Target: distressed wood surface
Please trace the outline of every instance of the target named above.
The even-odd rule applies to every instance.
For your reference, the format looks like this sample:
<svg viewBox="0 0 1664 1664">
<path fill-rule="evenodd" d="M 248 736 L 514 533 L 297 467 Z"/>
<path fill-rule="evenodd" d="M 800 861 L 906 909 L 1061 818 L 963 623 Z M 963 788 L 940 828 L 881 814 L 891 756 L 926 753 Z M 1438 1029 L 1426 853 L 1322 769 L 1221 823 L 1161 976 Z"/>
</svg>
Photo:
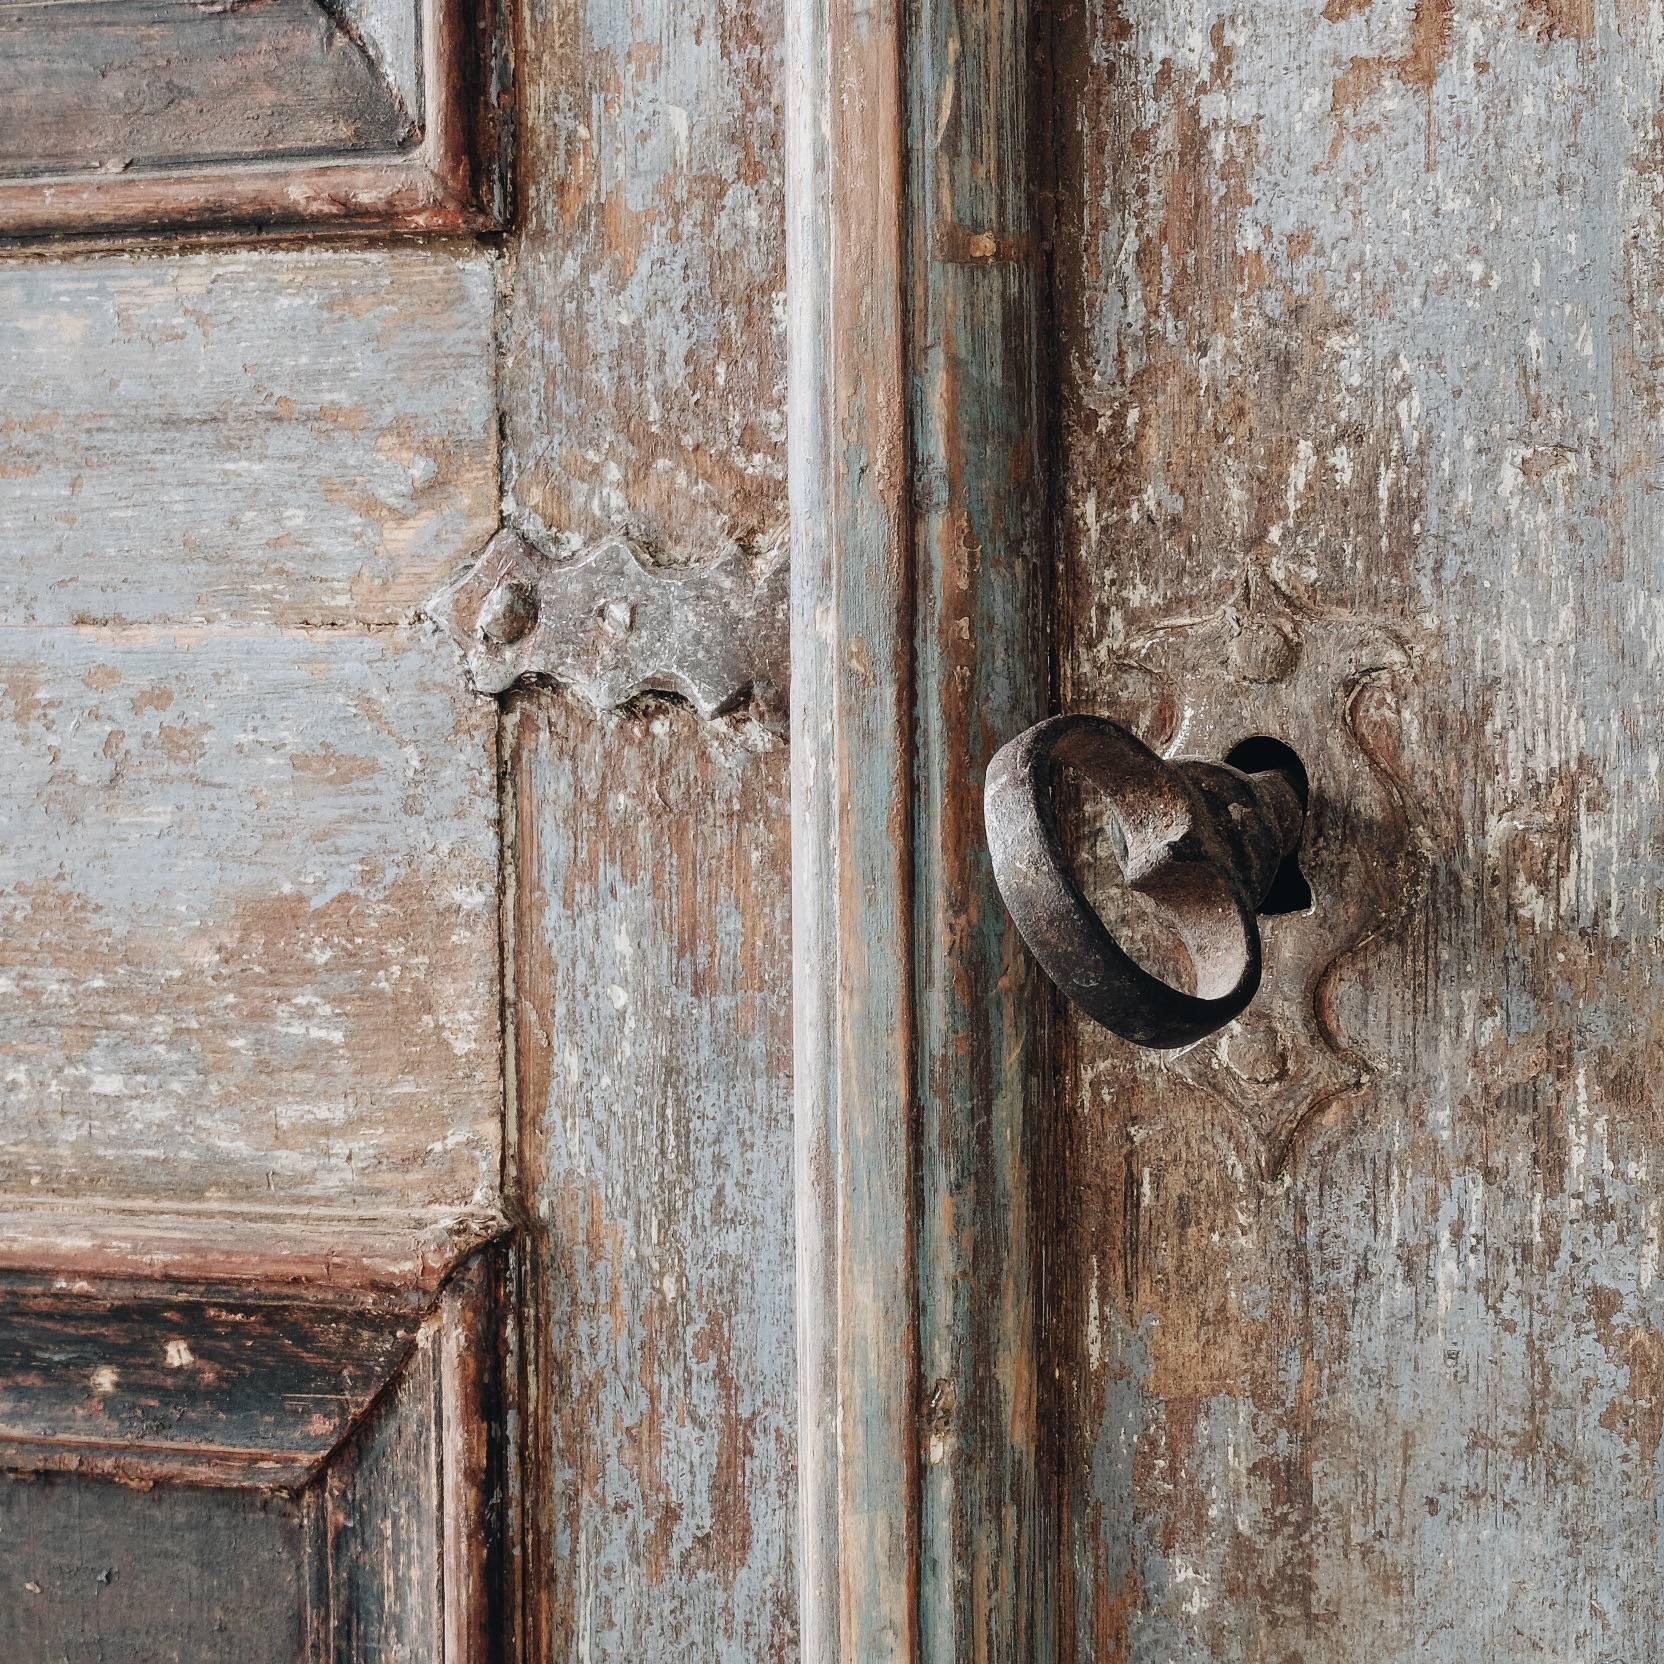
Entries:
<svg viewBox="0 0 1664 1664">
<path fill-rule="evenodd" d="M 707 734 L 689 710 L 656 702 L 603 718 L 562 694 L 516 694 L 508 707 L 509 858 L 514 874 L 515 1188 L 525 1214 L 523 1411 L 528 1449 L 523 1640 L 527 1659 L 589 1661 L 694 1657 L 753 1664 L 796 1657 L 789 1009 L 789 861 L 785 752 L 746 718 L 720 720 Z M 500 371 L 505 519 L 551 549 L 573 550 L 621 532 L 670 565 L 711 559 L 733 543 L 774 548 L 785 527 L 782 104 L 779 9 L 742 0 L 588 0 L 577 6 L 532 0 L 520 10 L 518 56 L 520 227 L 505 249 Z"/>
<path fill-rule="evenodd" d="M 489 351 L 494 278 L 489 260 L 366 252 L 267 254 L 241 252 L 162 259 L 101 259 L 0 265 L 0 367 L 6 394 L 0 417 L 0 627 L 71 624 L 377 625 L 405 621 L 496 530 L 495 424 Z"/>
<path fill-rule="evenodd" d="M 92 234 L 159 236 L 334 223 L 450 232 L 496 226 L 506 206 L 499 133 L 505 62 L 492 0 L 261 0 L 216 4 L 177 0 L 4 0 L 0 19 L 0 242 Z"/>
<path fill-rule="evenodd" d="M 101 1331 L 78 1325 L 38 1361 L 60 1375 L 102 1357 L 81 1392 L 95 1401 L 146 1389 L 124 1380 L 129 1372 L 220 1375 L 216 1400 L 225 1446 L 260 1438 L 260 1426 L 329 1421 L 327 1460 L 287 1474 L 262 1464 L 239 1475 L 173 1471 L 126 1469 L 121 1486 L 67 1474 L 0 1478 L 0 1647 L 7 1659 L 83 1664 L 192 1664 L 224 1657 L 287 1664 L 486 1664 L 513 1655 L 502 1576 L 504 1453 L 499 1349 L 503 1256 L 492 1247 L 459 1268 L 428 1310 L 393 1304 L 342 1306 L 316 1290 L 302 1300 L 251 1299 L 248 1288 L 79 1288 L 70 1293 L 7 1288 L 0 1351 L 0 1415 L 14 1403 L 18 1311 L 41 1318 L 49 1299 L 107 1305 L 111 1320 Z M 182 1440 L 197 1430 L 178 1390 L 155 1379 L 150 1436 L 170 1419 Z M 358 1389 L 348 1425 L 334 1417 L 346 1393 Z M 119 1307 L 150 1303 L 149 1317 L 131 1321 Z M 59 1426 L 60 1451 L 71 1452 L 72 1430 Z M 88 1342 L 105 1350 L 77 1356 Z"/>
<path fill-rule="evenodd" d="M 19 1664 L 258 1664 L 293 1664 L 305 1656 L 308 1525 L 303 1507 L 289 1499 L 187 1487 L 142 1489 L 61 1477 L 27 1480 L 0 1478 L 0 1655 Z"/>
<path fill-rule="evenodd" d="M 627 530 L 672 562 L 716 554 L 733 537 L 758 537 L 785 522 L 782 103 L 779 11 L 754 0 L 530 1 L 523 8 L 518 58 L 520 234 L 509 248 L 504 325 L 505 506 L 508 517 L 578 541 Z"/>
<path fill-rule="evenodd" d="M 1374 1070 L 1368 1089 L 1336 1099 L 1277 1154 L 1253 1127 L 1254 1085 L 1280 1093 L 1276 1056 L 1225 1045 L 1232 1093 L 1078 1027 L 1073 1033 L 1066 1202 L 1056 1254 L 1065 1463 L 1064 1619 L 1077 1658 L 1262 1661 L 1654 1658 L 1664 1605 L 1657 1551 L 1664 1312 L 1658 1280 L 1660 1125 L 1650 1075 L 1659 1050 L 1658 733 L 1660 374 L 1659 7 L 1437 0 L 1254 6 L 1091 0 L 1060 12 L 1059 261 L 1065 365 L 1065 704 L 1116 713 L 1127 642 L 1159 622 L 1217 614 L 1251 571 L 1277 583 L 1318 626 L 1383 625 L 1407 646 L 1405 672 L 1347 703 L 1341 678 L 1297 712 L 1249 675 L 1221 691 L 1237 708 L 1177 709 L 1174 743 L 1201 728 L 1252 733 L 1277 709 L 1283 739 L 1323 756 L 1337 721 L 1404 786 L 1412 831 L 1428 851 L 1424 890 L 1397 929 L 1336 968 L 1323 993 L 1322 1022 Z M 1385 858 L 1384 828 L 1335 802 L 1329 832 Z M 1318 883 L 1311 918 L 1268 925 L 1315 941 L 1337 903 Z M 1316 798 L 1344 787 L 1317 771 Z"/>
<path fill-rule="evenodd" d="M 810 1 L 790 8 L 792 360 L 794 936 L 804 1657 L 821 1661 L 1036 1659 L 1050 1656 L 1044 1443 L 1039 1418 L 1039 1278 L 1033 1230 L 1045 1000 L 994 895 L 981 826 L 982 766 L 1001 740 L 1044 713 L 1051 685 L 1045 635 L 1047 422 L 1041 411 L 1033 11 L 941 4 L 913 10 Z"/>
<path fill-rule="evenodd" d="M 397 1222 L 491 1206 L 500 1148 L 494 715 L 466 691 L 454 652 L 413 615 L 422 596 L 492 525 L 494 435 L 489 366 L 491 270 L 477 257 L 242 255 L 11 266 L 0 328 L 10 395 L 3 426 L 6 556 L 0 590 L 0 735 L 13 783 L 0 808 L 6 1020 L 0 1035 L 0 1187 L 16 1193 L 273 1207 L 316 1202 Z"/>
<path fill-rule="evenodd" d="M 277 1199 L 412 1216 L 488 1205 L 498 1183 L 500 1106 L 492 712 L 461 690 L 454 655 L 418 633 L 63 630 L 36 632 L 0 631 L 0 708 L 12 787 L 0 808 L 1 971 L 6 987 L 0 1183 L 10 1191 L 270 1205 Z"/>
<path fill-rule="evenodd" d="M 789 1046 L 786 755 L 744 720 L 705 726 L 690 710 L 665 704 L 636 716 L 601 718 L 571 698 L 518 698 L 510 709 L 508 754 L 516 795 L 516 1068 L 523 1117 L 517 1161 L 530 1218 L 525 1351 L 536 1376 L 527 1406 L 530 1471 L 526 1505 L 536 1520 L 527 1568 L 529 1656 L 594 1660 L 689 1656 L 732 1663 L 795 1658 Z"/>
<path fill-rule="evenodd" d="M 317 0 L 267 0 L 259 5 L 204 6 L 192 0 L 83 0 L 68 7 L 11 0 L 0 6 L 0 103 L 9 113 L 0 133 L 0 176 L 24 176 L 106 168 L 119 171 L 237 159 L 266 161 L 286 154 L 395 149 L 413 136 L 421 111 L 408 109 L 370 55 Z"/>
<path fill-rule="evenodd" d="M 797 1261 L 802 1656 L 810 1664 L 918 1658 L 920 1634 L 920 1387 L 916 1196 L 917 1014 L 914 997 L 912 722 L 914 563 L 908 423 L 906 49 L 899 8 L 807 0 L 788 9 L 790 386 L 793 1039 Z"/>
</svg>

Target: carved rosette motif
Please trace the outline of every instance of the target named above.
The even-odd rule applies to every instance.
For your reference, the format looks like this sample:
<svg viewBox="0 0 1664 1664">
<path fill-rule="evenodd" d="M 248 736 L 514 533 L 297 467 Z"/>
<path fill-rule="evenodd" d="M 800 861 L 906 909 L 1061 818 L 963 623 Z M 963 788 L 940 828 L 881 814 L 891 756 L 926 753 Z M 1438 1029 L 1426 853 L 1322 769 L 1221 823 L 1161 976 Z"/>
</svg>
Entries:
<svg viewBox="0 0 1664 1664">
<path fill-rule="evenodd" d="M 1311 795 L 1300 865 L 1314 895 L 1310 910 L 1262 919 L 1264 979 L 1252 1006 L 1217 1035 L 1162 1057 L 1156 1067 L 1201 1089 L 1225 1109 L 1258 1154 L 1262 1177 L 1279 1174 L 1303 1133 L 1320 1117 L 1360 1093 L 1381 1065 L 1336 1023 L 1336 988 L 1364 948 L 1404 915 L 1420 890 L 1427 863 L 1425 843 L 1396 752 L 1398 692 L 1413 663 L 1408 644 L 1375 621 L 1304 608 L 1261 572 L 1251 572 L 1235 600 L 1212 615 L 1160 624 L 1118 653 L 1110 676 L 1121 675 L 1110 713 L 1137 723 L 1147 741 L 1166 754 L 1222 757 L 1246 738 L 1268 735 L 1294 748 L 1309 773 Z"/>
</svg>

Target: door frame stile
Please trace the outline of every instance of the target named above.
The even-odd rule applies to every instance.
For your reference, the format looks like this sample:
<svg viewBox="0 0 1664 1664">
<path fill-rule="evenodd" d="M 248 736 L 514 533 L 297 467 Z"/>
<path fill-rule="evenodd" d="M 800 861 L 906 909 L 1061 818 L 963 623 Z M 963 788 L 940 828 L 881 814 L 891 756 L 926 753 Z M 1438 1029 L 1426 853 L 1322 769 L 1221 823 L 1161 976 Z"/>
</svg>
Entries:
<svg viewBox="0 0 1664 1664">
<path fill-rule="evenodd" d="M 799 1346 L 800 1627 L 803 1664 L 917 1658 L 918 1452 L 914 1429 L 917 1347 L 913 1230 L 910 702 L 912 671 L 912 571 L 903 314 L 903 119 L 900 15 L 894 0 L 859 9 L 844 0 L 790 0 L 787 7 L 788 445 L 793 541 L 791 583 L 794 1094 Z"/>
<path fill-rule="evenodd" d="M 1042 317 L 1047 263 L 1036 217 L 1037 0 L 994 9 L 970 0 L 788 0 L 786 41 L 794 966 L 801 1627 L 804 1664 L 937 1664 L 1050 1657 L 1047 1453 L 1039 1431 L 1041 1294 L 1034 1204 L 1049 1006 L 994 892 L 981 825 L 982 769 L 1000 742 L 1047 711 L 1052 687 Z"/>
</svg>

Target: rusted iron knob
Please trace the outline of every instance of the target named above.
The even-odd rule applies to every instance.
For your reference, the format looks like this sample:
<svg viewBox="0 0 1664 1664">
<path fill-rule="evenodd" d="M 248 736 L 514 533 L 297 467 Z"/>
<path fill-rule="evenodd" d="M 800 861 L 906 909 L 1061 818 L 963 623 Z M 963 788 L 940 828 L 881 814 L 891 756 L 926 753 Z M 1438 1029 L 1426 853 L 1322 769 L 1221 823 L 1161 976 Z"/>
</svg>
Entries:
<svg viewBox="0 0 1664 1664">
<path fill-rule="evenodd" d="M 1104 1027 L 1138 1045 L 1160 1048 L 1185 1046 L 1224 1026 L 1247 1007 L 1261 982 L 1262 955 L 1258 915 L 1283 864 L 1299 847 L 1305 820 L 1303 783 L 1281 767 L 1252 773 L 1225 763 L 1162 758 L 1119 724 L 1086 714 L 1044 720 L 1001 747 L 990 763 L 985 784 L 985 818 L 995 878 L 1004 902 L 1026 943 L 1048 975 L 1073 1002 Z M 1059 838 L 1054 801 L 1057 781 L 1071 769 L 1102 790 L 1111 807 L 1124 883 L 1152 901 L 1173 928 L 1192 965 L 1194 992 L 1174 987 L 1138 963 L 1113 936 L 1074 878 Z"/>
</svg>

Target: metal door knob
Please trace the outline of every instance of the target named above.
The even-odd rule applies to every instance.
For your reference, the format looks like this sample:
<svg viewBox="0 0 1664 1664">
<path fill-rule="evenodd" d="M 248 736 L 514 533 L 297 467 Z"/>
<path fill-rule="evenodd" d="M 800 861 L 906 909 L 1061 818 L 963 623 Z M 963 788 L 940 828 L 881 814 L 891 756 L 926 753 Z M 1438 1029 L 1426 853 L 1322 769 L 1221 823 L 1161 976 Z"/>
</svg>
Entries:
<svg viewBox="0 0 1664 1664">
<path fill-rule="evenodd" d="M 1101 717 L 1071 714 L 1042 721 L 1000 748 L 990 763 L 985 784 L 985 818 L 995 878 L 1002 898 L 1026 943 L 1053 982 L 1083 1011 L 1117 1035 L 1144 1047 L 1171 1048 L 1189 1044 L 1224 1026 L 1247 1007 L 1260 984 L 1262 957 L 1258 915 L 1282 867 L 1299 847 L 1305 819 L 1304 781 L 1286 767 L 1253 772 L 1221 762 L 1162 758 L 1126 729 Z M 1194 992 L 1172 986 L 1138 963 L 1113 936 L 1073 875 L 1059 839 L 1054 799 L 1064 770 L 1076 771 L 1103 791 L 1111 808 L 1124 884 L 1151 900 L 1182 942 L 1194 975 Z"/>
</svg>

